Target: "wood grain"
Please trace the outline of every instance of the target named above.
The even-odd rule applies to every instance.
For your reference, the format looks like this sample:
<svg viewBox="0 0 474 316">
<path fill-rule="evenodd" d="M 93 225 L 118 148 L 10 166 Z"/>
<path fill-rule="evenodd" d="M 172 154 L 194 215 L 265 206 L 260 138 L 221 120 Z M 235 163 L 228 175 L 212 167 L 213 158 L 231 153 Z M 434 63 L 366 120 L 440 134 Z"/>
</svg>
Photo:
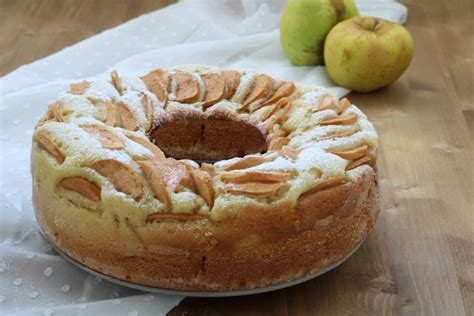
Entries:
<svg viewBox="0 0 474 316">
<path fill-rule="evenodd" d="M 287 289 L 264 294 L 244 297 L 216 299 L 186 298 L 170 315 L 365 315 L 474 315 L 474 220 L 473 197 L 474 79 L 473 55 L 474 47 L 473 19 L 474 3 L 470 0 L 448 1 L 408 0 L 403 2 L 409 6 L 409 19 L 406 26 L 413 34 L 416 46 L 416 55 L 408 71 L 393 86 L 368 94 L 352 94 L 348 97 L 365 111 L 380 133 L 380 153 L 379 166 L 382 212 L 374 231 L 356 254 L 340 267 L 312 281 Z M 0 75 L 4 74 L 23 64 L 45 56 L 85 38 L 146 12 L 157 9 L 173 1 L 143 0 L 125 1 L 57 0 L 17 1 L 0 0 Z"/>
<path fill-rule="evenodd" d="M 159 9 L 176 1 L 174 0 L 53 0 L 0 0 L 0 77 L 22 65 L 47 56 L 63 48 L 145 13 Z"/>
</svg>

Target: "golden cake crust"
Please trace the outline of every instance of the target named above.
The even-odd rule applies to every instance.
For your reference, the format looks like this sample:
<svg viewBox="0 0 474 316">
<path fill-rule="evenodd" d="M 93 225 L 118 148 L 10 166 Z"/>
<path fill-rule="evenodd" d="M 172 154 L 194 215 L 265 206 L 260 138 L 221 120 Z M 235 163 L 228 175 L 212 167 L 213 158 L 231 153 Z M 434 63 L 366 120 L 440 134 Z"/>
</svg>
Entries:
<svg viewBox="0 0 474 316">
<path fill-rule="evenodd" d="M 155 70 L 142 77 L 122 77 L 114 70 L 109 81 L 75 83 L 52 104 L 35 129 L 31 154 L 33 201 L 38 222 L 48 239 L 70 257 L 97 271 L 129 282 L 169 289 L 193 291 L 227 291 L 269 286 L 303 277 L 324 269 L 345 257 L 364 239 L 373 227 L 379 211 L 376 173 L 377 137 L 375 130 L 364 114 L 346 99 L 339 100 L 327 90 L 284 81 L 260 73 L 224 70 L 202 66 L 188 66 L 167 70 Z M 201 162 L 207 160 L 220 160 L 212 164 Z"/>
<path fill-rule="evenodd" d="M 265 209 L 260 208 L 248 208 L 239 213 L 239 217 L 216 222 L 206 219 L 189 222 L 167 221 L 146 226 L 138 226 L 130 221 L 119 223 L 103 219 L 97 214 L 75 207 L 64 209 L 59 207 L 41 191 L 34 190 L 33 197 L 38 221 L 48 239 L 70 257 L 99 272 L 127 281 L 161 288 L 191 291 L 224 291 L 262 287 L 290 281 L 318 271 L 340 260 L 354 249 L 368 234 L 375 223 L 379 211 L 378 200 L 378 189 L 373 171 L 367 168 L 356 183 L 348 183 L 313 193 L 300 200 L 296 209 L 288 209 L 285 205 L 269 206 Z M 126 225 L 133 229 L 124 229 Z"/>
</svg>

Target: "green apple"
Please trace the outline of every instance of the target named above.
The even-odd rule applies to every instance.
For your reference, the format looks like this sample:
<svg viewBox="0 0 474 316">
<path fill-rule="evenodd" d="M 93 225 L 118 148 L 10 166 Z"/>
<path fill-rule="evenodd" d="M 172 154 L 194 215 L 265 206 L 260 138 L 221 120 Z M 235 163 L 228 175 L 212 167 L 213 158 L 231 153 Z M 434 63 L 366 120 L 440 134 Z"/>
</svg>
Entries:
<svg viewBox="0 0 474 316">
<path fill-rule="evenodd" d="M 282 16 L 280 26 L 280 39 L 282 48 L 284 52 L 293 64 L 301 66 L 305 66 L 318 65 L 323 63 L 323 49 L 325 37 L 334 25 L 343 20 L 359 15 L 357 8 L 352 0 L 289 0 Z"/>
<path fill-rule="evenodd" d="M 327 36 L 324 48 L 324 56 L 327 71 L 330 77 L 336 84 L 349 89 L 361 92 L 368 92 L 388 85 L 400 77 L 410 64 L 414 53 L 414 45 L 412 36 L 403 26 L 379 18 L 358 16 L 339 23 L 331 30 Z"/>
</svg>

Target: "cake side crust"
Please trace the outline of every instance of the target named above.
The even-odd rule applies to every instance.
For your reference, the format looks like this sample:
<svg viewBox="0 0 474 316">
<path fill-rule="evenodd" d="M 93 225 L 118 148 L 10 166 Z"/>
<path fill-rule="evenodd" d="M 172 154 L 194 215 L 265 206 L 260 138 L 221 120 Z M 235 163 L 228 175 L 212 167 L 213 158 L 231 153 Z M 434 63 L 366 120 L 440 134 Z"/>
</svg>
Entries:
<svg viewBox="0 0 474 316">
<path fill-rule="evenodd" d="M 58 210 L 48 197 L 48 193 L 34 188 L 34 202 L 38 221 L 47 237 L 67 255 L 95 270 L 126 281 L 164 288 L 194 291 L 223 291 L 267 286 L 296 279 L 318 271 L 340 260 L 354 249 L 370 232 L 378 215 L 378 194 L 374 171 L 362 174 L 356 183 L 350 185 L 350 195 L 345 194 L 347 189 L 336 187 L 318 192 L 289 213 L 298 215 L 291 220 L 282 221 L 280 217 L 258 219 L 259 208 L 244 211 L 256 214 L 254 222 L 250 222 L 248 217 L 213 223 L 207 220 L 190 223 L 170 222 L 165 225 L 151 224 L 139 227 L 129 222 L 113 224 L 94 213 L 75 206 Z M 332 208 L 331 214 L 321 219 L 316 213 L 329 204 L 340 206 Z M 282 210 L 269 207 L 264 214 L 283 214 Z M 265 229 L 259 229 L 257 222 L 274 222 Z M 237 228 L 246 226 L 245 235 L 232 233 Z M 172 240 L 165 238 L 167 232 L 172 233 Z"/>
</svg>

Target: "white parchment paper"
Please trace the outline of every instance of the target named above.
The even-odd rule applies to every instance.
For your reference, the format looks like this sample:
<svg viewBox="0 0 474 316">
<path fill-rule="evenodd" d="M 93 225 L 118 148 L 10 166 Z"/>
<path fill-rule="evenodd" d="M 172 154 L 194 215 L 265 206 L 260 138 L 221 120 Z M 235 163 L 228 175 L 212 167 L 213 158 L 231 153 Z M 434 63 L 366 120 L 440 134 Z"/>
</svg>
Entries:
<svg viewBox="0 0 474 316">
<path fill-rule="evenodd" d="M 280 50 L 278 24 L 285 1 L 241 0 L 188 0 L 142 16 L 76 44 L 48 57 L 21 67 L 0 79 L 0 314 L 41 315 L 164 315 L 176 305 L 183 297 L 152 294 L 126 288 L 104 281 L 78 269 L 62 259 L 40 235 L 34 217 L 31 201 L 31 183 L 29 171 L 29 156 L 32 132 L 37 121 L 61 90 L 66 89 L 71 82 L 108 76 L 111 69 L 117 69 L 120 74 L 143 74 L 157 67 L 165 68 L 180 64 L 206 64 L 237 69 L 248 69 L 266 72 L 287 79 L 309 84 L 331 87 L 340 97 L 349 91 L 333 85 L 328 78 L 323 67 L 293 67 Z M 405 22 L 407 12 L 405 7 L 398 3 L 390 1 L 357 1 L 362 15 L 371 15 L 401 23 Z"/>
</svg>

